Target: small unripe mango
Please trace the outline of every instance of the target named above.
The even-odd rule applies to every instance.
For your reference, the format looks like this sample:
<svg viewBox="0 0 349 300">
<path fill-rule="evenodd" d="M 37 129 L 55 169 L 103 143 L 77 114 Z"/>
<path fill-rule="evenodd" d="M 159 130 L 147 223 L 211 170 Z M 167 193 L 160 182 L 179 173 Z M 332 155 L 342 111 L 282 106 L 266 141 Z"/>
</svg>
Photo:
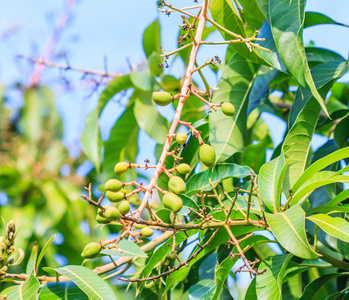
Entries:
<svg viewBox="0 0 349 300">
<path fill-rule="evenodd" d="M 123 186 L 123 183 L 120 181 L 116 179 L 112 179 L 108 180 L 105 184 L 105 190 L 109 190 L 114 192 L 118 192 Z"/>
<path fill-rule="evenodd" d="M 226 102 L 222 104 L 221 108 L 223 113 L 228 116 L 234 116 L 235 114 L 235 109 L 234 105 L 228 102 Z"/>
<path fill-rule="evenodd" d="M 121 202 L 118 207 L 120 213 L 123 215 L 127 214 L 130 210 L 130 205 L 128 201 L 126 200 L 125 200 Z"/>
<path fill-rule="evenodd" d="M 129 163 L 125 162 L 120 162 L 116 164 L 114 168 L 114 172 L 118 175 L 120 175 L 126 172 L 130 166 Z"/>
<path fill-rule="evenodd" d="M 168 183 L 168 187 L 170 191 L 176 194 L 183 194 L 186 190 L 186 185 L 182 178 L 178 176 L 174 176 L 172 177 L 171 177 Z"/>
<path fill-rule="evenodd" d="M 103 217 L 104 217 L 104 211 L 100 208 L 98 208 L 97 213 L 99 215 Z M 107 208 L 105 207 L 104 207 L 105 209 Z"/>
<path fill-rule="evenodd" d="M 105 216 L 107 220 L 111 221 L 115 221 L 120 219 L 120 214 L 119 210 L 115 207 L 111 206 L 112 207 L 107 207 L 104 213 Z"/>
<path fill-rule="evenodd" d="M 166 106 L 172 102 L 172 95 L 170 93 L 166 92 L 153 92 L 152 96 L 155 103 L 160 106 Z"/>
<path fill-rule="evenodd" d="M 121 192 L 123 191 L 121 190 L 117 192 L 109 191 L 106 192 L 106 196 L 110 202 L 119 202 L 124 199 L 124 197 L 125 193 Z"/>
<path fill-rule="evenodd" d="M 153 235 L 153 230 L 149 227 L 147 226 L 141 229 L 141 233 L 143 237 L 149 237 Z"/>
<path fill-rule="evenodd" d="M 183 205 L 183 201 L 182 200 L 179 196 L 173 193 L 166 193 L 163 198 L 162 201 L 165 207 L 173 211 L 173 212 L 177 212 L 180 211 Z"/>
<path fill-rule="evenodd" d="M 102 224 L 109 224 L 110 222 L 108 219 L 103 216 L 102 216 L 98 214 L 97 213 L 96 219 L 97 223 Z"/>
<path fill-rule="evenodd" d="M 209 168 L 213 168 L 215 164 L 216 154 L 215 155 L 215 150 L 210 145 L 204 144 L 205 145 L 201 145 L 199 149 L 199 157 L 201 161 L 205 166 Z"/>
<path fill-rule="evenodd" d="M 185 144 L 187 140 L 187 134 L 183 132 L 181 132 L 176 135 L 176 140 L 178 144 Z"/>
<path fill-rule="evenodd" d="M 90 242 L 92 243 L 87 244 L 84 248 L 81 254 L 81 257 L 85 259 L 92 259 L 98 256 L 102 247 L 100 243 L 94 242 Z"/>
<path fill-rule="evenodd" d="M 190 173 L 191 168 L 190 167 L 188 164 L 182 163 L 183 164 L 179 164 L 176 168 L 176 169 L 179 174 L 186 174 Z"/>
</svg>

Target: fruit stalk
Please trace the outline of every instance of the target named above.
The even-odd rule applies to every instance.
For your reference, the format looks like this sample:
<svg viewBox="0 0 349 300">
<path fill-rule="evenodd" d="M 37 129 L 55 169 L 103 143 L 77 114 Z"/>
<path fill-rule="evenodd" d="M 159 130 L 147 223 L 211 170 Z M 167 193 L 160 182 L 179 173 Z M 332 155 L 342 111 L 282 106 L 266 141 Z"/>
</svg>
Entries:
<svg viewBox="0 0 349 300">
<path fill-rule="evenodd" d="M 177 127 L 179 123 L 181 114 L 186 100 L 190 94 L 190 87 L 192 72 L 194 68 L 197 54 L 200 44 L 204 27 L 207 17 L 207 8 L 209 4 L 209 0 L 204 0 L 202 4 L 202 11 L 198 18 L 198 25 L 195 37 L 195 43 L 193 43 L 193 47 L 190 54 L 189 64 L 188 65 L 184 82 L 181 91 L 181 96 L 175 114 L 174 119 L 170 128 L 167 139 L 164 145 L 162 153 L 158 162 L 154 173 L 148 186 L 142 202 L 138 209 L 135 212 L 134 216 L 136 219 L 139 218 L 144 208 L 147 206 L 149 198 L 153 189 L 155 186 L 159 176 L 163 171 L 164 163 L 170 148 L 172 139 L 175 133 Z"/>
</svg>

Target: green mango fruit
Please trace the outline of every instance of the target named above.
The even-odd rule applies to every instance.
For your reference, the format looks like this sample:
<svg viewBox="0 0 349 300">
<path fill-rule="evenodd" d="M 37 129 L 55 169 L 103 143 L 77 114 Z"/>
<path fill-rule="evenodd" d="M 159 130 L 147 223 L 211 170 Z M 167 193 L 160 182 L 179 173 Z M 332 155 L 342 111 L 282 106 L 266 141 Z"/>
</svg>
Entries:
<svg viewBox="0 0 349 300">
<path fill-rule="evenodd" d="M 215 150 L 210 145 L 204 144 L 205 145 L 201 145 L 199 149 L 199 156 L 200 160 L 205 166 L 209 168 L 213 168 L 215 164 L 216 154 L 215 155 Z"/>
<path fill-rule="evenodd" d="M 162 201 L 165 207 L 173 211 L 173 212 L 177 212 L 180 211 L 183 205 L 183 201 L 182 200 L 179 196 L 173 193 L 166 193 L 163 198 Z"/>
<path fill-rule="evenodd" d="M 110 202 L 116 203 L 114 202 L 119 202 L 125 198 L 125 193 L 121 190 L 117 192 L 109 191 L 106 192 L 106 196 Z"/>
<path fill-rule="evenodd" d="M 90 242 L 92 243 L 87 244 L 84 248 L 81 254 L 81 257 L 85 259 L 92 259 L 96 257 L 97 257 L 100 252 L 102 247 L 100 243 L 94 242 Z"/>
<path fill-rule="evenodd" d="M 181 132 L 176 135 L 176 140 L 178 144 L 185 144 L 187 140 L 187 134 L 183 132 Z"/>
<path fill-rule="evenodd" d="M 120 181 L 116 179 L 112 179 L 108 180 L 105 184 L 105 189 L 106 191 L 111 190 L 109 191 L 117 192 L 123 187 L 123 183 Z"/>
<path fill-rule="evenodd" d="M 234 116 L 235 114 L 235 109 L 234 105 L 228 102 L 226 102 L 222 104 L 221 108 L 223 113 L 228 116 Z"/>
<path fill-rule="evenodd" d="M 141 229 L 141 233 L 143 237 L 149 237 L 153 235 L 153 230 L 149 227 L 147 226 Z"/>
<path fill-rule="evenodd" d="M 109 206 L 111 207 L 107 207 L 104 213 L 105 216 L 107 220 L 112 221 L 116 221 L 120 219 L 120 214 L 119 209 L 113 206 Z"/>
<path fill-rule="evenodd" d="M 184 163 L 180 164 L 176 167 L 177 172 L 180 174 L 186 174 L 190 173 L 191 169 L 189 165 Z"/>
<path fill-rule="evenodd" d="M 168 187 L 170 191 L 176 194 L 183 194 L 186 190 L 186 185 L 182 178 L 178 176 L 174 176 L 170 178 L 168 183 Z"/>
<path fill-rule="evenodd" d="M 114 168 L 114 172 L 118 175 L 120 175 L 126 172 L 130 166 L 128 162 L 120 162 L 116 164 Z"/>
<path fill-rule="evenodd" d="M 119 205 L 118 208 L 120 213 L 123 215 L 127 214 L 130 210 L 130 205 L 128 201 L 127 200 L 123 200 Z"/>
<path fill-rule="evenodd" d="M 106 218 L 104 218 L 106 217 L 98 214 L 97 213 L 96 219 L 97 223 L 102 224 L 108 224 L 111 222 Z"/>
<path fill-rule="evenodd" d="M 152 96 L 153 100 L 157 105 L 162 106 L 166 106 L 172 102 L 172 95 L 170 93 L 166 92 L 153 92 Z"/>
</svg>

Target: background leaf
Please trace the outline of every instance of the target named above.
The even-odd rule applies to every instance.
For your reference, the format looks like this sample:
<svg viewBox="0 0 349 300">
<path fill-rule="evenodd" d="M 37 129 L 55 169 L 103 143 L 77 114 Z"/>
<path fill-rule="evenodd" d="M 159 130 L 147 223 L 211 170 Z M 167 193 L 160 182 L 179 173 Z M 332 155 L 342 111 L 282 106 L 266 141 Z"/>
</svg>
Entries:
<svg viewBox="0 0 349 300">
<path fill-rule="evenodd" d="M 232 57 L 223 70 L 222 76 L 218 84 L 219 89 L 213 96 L 212 102 L 217 104 L 223 102 L 229 102 L 234 105 L 236 112 L 234 117 L 224 115 L 220 109 L 216 112 L 210 114 L 209 119 L 209 125 L 210 131 L 209 138 L 211 145 L 216 150 L 216 161 L 220 162 L 225 160 L 231 156 L 236 152 L 242 152 L 244 149 L 244 138 L 246 133 L 246 129 L 248 97 L 254 80 L 257 74 L 258 66 L 236 53 Z"/>
</svg>

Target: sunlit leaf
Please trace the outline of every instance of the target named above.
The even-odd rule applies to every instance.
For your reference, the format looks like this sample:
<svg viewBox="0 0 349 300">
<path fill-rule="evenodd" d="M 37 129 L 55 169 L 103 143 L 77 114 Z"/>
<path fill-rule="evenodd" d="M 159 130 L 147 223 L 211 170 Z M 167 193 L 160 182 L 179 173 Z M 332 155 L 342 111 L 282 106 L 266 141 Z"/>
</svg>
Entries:
<svg viewBox="0 0 349 300">
<path fill-rule="evenodd" d="M 325 214 L 316 214 L 314 215 L 306 217 L 317 225 L 328 234 L 333 236 L 345 242 L 349 242 L 349 222 L 342 218 L 338 217 L 331 217 Z"/>
<path fill-rule="evenodd" d="M 349 27 L 349 25 L 346 25 L 342 23 L 339 23 L 335 21 L 327 16 L 321 13 L 317 12 L 305 12 L 305 16 L 304 27 L 305 28 L 317 25 L 328 24 L 338 25 L 342 26 Z"/>
<path fill-rule="evenodd" d="M 276 299 L 274 300 L 282 299 L 282 284 L 285 273 L 286 268 L 289 262 L 293 255 L 283 255 L 278 255 L 272 256 L 262 261 L 259 267 L 259 271 L 266 270 L 263 274 L 256 276 L 256 287 L 257 295 L 258 299 L 263 300 Z"/>
<path fill-rule="evenodd" d="M 67 277 L 72 281 L 92 300 L 117 300 L 113 292 L 107 283 L 91 270 L 87 268 L 81 266 L 71 265 L 55 269 L 51 269 Z"/>
<path fill-rule="evenodd" d="M 279 243 L 286 249 L 291 253 L 299 257 L 311 259 L 316 258 L 319 256 L 310 246 L 307 239 L 305 231 L 305 213 L 303 209 L 298 205 L 294 205 L 289 209 L 284 212 L 275 214 L 266 214 L 266 218 L 270 227 L 272 232 Z"/>
<path fill-rule="evenodd" d="M 290 72 L 296 79 L 302 87 L 309 89 L 317 100 L 323 110 L 328 114 L 323 100 L 316 88 L 308 66 L 302 39 L 302 30 L 304 22 L 304 13 L 305 0 L 290 1 L 286 0 L 257 0 L 257 4 L 270 24 L 276 47 L 285 65 Z"/>
</svg>

